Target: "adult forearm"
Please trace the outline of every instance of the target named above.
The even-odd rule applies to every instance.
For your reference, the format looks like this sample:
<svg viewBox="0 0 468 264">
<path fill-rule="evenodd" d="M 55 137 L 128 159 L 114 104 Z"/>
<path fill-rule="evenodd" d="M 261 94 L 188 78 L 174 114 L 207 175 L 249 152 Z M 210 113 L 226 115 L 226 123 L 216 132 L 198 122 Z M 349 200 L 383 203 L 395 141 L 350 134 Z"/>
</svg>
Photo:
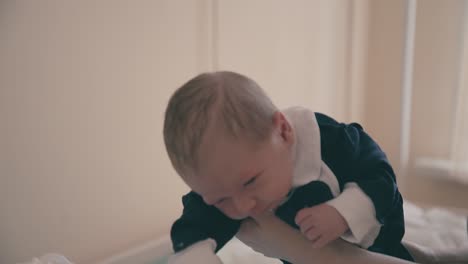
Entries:
<svg viewBox="0 0 468 264">
<path fill-rule="evenodd" d="M 283 245 L 283 253 L 282 258 L 294 264 L 312 264 L 319 263 L 342 264 L 397 264 L 409 264 L 410 262 L 381 254 L 371 252 L 356 246 L 340 239 L 334 241 L 322 248 L 316 249 L 312 247 L 312 243 L 299 232 L 282 223 L 278 223 L 275 230 L 285 242 Z"/>
<path fill-rule="evenodd" d="M 396 258 L 368 251 L 357 246 L 340 239 L 334 241 L 319 249 L 313 248 L 312 243 L 303 235 L 297 230 L 289 226 L 276 217 L 268 214 L 257 217 L 255 221 L 251 219 L 245 220 L 242 225 L 237 237 L 255 250 L 264 254 L 269 257 L 280 258 L 295 264 L 317 264 L 321 263 L 338 264 L 409 264 L 410 262 Z"/>
<path fill-rule="evenodd" d="M 314 249 L 310 246 L 310 242 L 305 239 L 294 238 L 291 242 L 294 241 L 294 245 L 288 242 L 294 248 L 288 249 L 290 253 L 288 253 L 288 261 L 295 264 L 312 264 L 319 263 L 342 264 L 406 264 L 413 263 L 407 261 L 381 254 L 368 251 L 358 247 L 343 240 L 339 239 L 320 249 Z"/>
</svg>

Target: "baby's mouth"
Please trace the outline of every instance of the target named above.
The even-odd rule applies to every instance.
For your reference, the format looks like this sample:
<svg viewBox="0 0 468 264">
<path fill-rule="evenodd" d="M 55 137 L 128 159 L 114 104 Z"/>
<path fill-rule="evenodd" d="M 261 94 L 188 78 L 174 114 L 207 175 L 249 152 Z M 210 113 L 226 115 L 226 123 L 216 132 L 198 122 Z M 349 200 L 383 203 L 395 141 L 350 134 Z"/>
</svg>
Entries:
<svg viewBox="0 0 468 264">
<path fill-rule="evenodd" d="M 267 210 L 271 212 L 275 212 L 277 208 L 283 204 L 284 204 L 286 198 L 283 199 L 279 201 L 273 202 L 267 207 Z"/>
<path fill-rule="evenodd" d="M 274 213 L 278 207 L 279 207 L 285 203 L 290 199 L 294 192 L 294 189 L 293 189 L 289 191 L 285 197 L 280 200 L 276 201 L 275 201 L 271 203 L 262 210 L 264 212 L 268 211 Z"/>
<path fill-rule="evenodd" d="M 296 189 L 292 189 L 287 193 L 286 197 L 285 197 L 278 203 L 277 207 L 281 206 L 282 205 L 288 201 L 292 196 L 295 190 Z"/>
</svg>

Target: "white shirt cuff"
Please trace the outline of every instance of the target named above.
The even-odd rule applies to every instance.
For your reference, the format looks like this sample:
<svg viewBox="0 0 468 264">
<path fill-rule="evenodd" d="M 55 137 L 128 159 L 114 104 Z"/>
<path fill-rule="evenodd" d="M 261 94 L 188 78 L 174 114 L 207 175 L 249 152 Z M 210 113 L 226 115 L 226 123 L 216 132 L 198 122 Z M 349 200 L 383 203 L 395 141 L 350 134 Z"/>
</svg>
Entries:
<svg viewBox="0 0 468 264">
<path fill-rule="evenodd" d="M 360 245 L 361 247 L 366 248 L 370 247 L 374 242 L 380 231 L 381 225 L 376 218 L 376 214 L 374 205 L 372 201 L 362 190 L 356 183 L 347 183 L 344 188 L 343 192 L 335 198 L 327 202 L 327 204 L 334 207 L 343 217 L 347 222 L 349 227 L 349 231 L 342 235 L 341 238 L 351 243 Z"/>
<path fill-rule="evenodd" d="M 221 260 L 215 253 L 216 244 L 215 240 L 211 239 L 205 239 L 207 240 L 200 241 L 177 253 L 173 255 L 171 255 L 168 261 L 169 264 L 180 264 L 195 263 L 218 264 L 222 264 Z"/>
</svg>

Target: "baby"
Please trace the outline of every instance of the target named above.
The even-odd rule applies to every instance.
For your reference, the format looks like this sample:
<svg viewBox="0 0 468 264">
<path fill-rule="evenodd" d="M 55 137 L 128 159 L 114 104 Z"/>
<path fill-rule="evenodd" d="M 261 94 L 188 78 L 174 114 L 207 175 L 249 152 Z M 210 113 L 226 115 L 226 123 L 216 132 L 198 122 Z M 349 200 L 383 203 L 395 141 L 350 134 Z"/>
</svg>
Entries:
<svg viewBox="0 0 468 264">
<path fill-rule="evenodd" d="M 164 138 L 167 151 L 174 168 L 191 190 L 182 200 L 184 206 L 183 215 L 172 225 L 171 234 L 175 255 L 171 261 L 182 263 L 200 256 L 206 260 L 227 243 L 237 232 L 243 219 L 255 216 L 269 210 L 289 225 L 300 230 L 312 243 L 313 247 L 319 248 L 336 239 L 341 238 L 368 250 L 408 260 L 413 260 L 401 243 L 404 231 L 403 201 L 396 184 L 395 174 L 384 153 L 358 123 L 347 124 L 340 123 L 325 115 L 300 107 L 279 110 L 261 88 L 250 78 L 234 72 L 212 72 L 198 75 L 179 88 L 170 99 L 166 111 L 164 127 Z"/>
</svg>

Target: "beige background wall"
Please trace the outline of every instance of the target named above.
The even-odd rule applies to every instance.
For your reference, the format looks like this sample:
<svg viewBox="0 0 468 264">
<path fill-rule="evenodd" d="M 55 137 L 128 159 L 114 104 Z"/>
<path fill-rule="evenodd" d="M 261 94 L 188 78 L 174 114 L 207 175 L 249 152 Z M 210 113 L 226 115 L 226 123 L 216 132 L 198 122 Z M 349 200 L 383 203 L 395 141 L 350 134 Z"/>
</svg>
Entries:
<svg viewBox="0 0 468 264">
<path fill-rule="evenodd" d="M 219 68 L 247 72 L 261 84 L 265 87 L 280 107 L 285 107 L 293 105 L 305 105 L 317 110 L 324 111 L 340 119 L 346 118 L 346 111 L 345 96 L 348 88 L 346 83 L 348 76 L 346 71 L 347 61 L 346 53 L 349 41 L 346 33 L 348 29 L 347 20 L 348 3 L 341 1 L 312 1 L 302 0 L 287 4 L 282 1 L 253 1 L 245 0 L 241 1 L 219 1 Z"/>
<path fill-rule="evenodd" d="M 463 19 L 467 1 L 461 0 L 448 1 L 426 0 L 417 2 L 416 25 L 414 48 L 413 83 L 411 114 L 411 128 L 409 152 L 409 166 L 406 178 L 400 173 L 396 175 L 405 198 L 423 205 L 435 205 L 453 207 L 468 208 L 468 186 L 463 184 L 443 179 L 444 172 L 431 168 L 419 169 L 415 167 L 415 160 L 419 157 L 448 158 L 452 135 L 450 130 L 453 120 L 452 112 L 456 99 L 454 91 L 459 77 L 462 46 Z M 366 80 L 364 96 L 365 107 L 364 120 L 366 127 L 387 153 L 396 171 L 401 172 L 399 164 L 400 152 L 400 132 L 402 71 L 405 27 L 405 1 L 392 1 L 378 0 L 369 2 L 369 27 Z"/>
<path fill-rule="evenodd" d="M 368 29 L 369 27 L 366 79 L 364 96 L 365 96 L 364 102 L 365 106 L 364 117 L 366 128 L 373 137 L 383 148 L 397 171 L 399 171 L 400 135 L 401 101 L 402 71 L 405 28 L 405 0 L 391 1 L 379 0 L 377 1 L 369 1 L 369 18 Z"/>
<path fill-rule="evenodd" d="M 162 120 L 165 104 L 172 91 L 186 79 L 207 67 L 203 53 L 205 38 L 201 30 L 203 5 L 193 1 L 2 1 L 0 9 L 0 73 L 1 141 L 0 192 L 0 263 L 13 263 L 27 260 L 47 252 L 60 252 L 80 264 L 167 232 L 171 222 L 181 209 L 179 196 L 187 190 L 170 167 L 162 141 Z"/>
<path fill-rule="evenodd" d="M 411 167 L 410 176 L 407 181 L 409 191 L 407 197 L 415 201 L 446 206 L 468 208 L 468 185 L 442 179 L 448 172 L 430 168 L 418 168 L 416 163 L 418 158 L 428 157 L 443 160 L 449 160 L 451 153 L 453 134 L 453 124 L 455 117 L 454 112 L 457 101 L 456 88 L 459 84 L 461 71 L 462 63 L 462 53 L 468 44 L 463 42 L 464 27 L 466 27 L 467 2 L 463 0 L 455 0 L 442 2 L 435 0 L 418 1 L 415 56 L 412 124 L 411 143 Z"/>
</svg>

